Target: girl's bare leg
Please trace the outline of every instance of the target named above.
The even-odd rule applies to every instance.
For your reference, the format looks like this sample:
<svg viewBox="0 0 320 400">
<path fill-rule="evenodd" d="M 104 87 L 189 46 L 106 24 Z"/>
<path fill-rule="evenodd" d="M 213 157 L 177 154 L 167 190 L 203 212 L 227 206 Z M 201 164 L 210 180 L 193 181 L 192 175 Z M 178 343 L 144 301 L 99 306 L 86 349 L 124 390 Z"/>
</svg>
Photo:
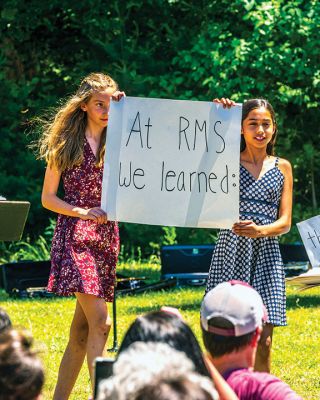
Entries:
<svg viewBox="0 0 320 400">
<path fill-rule="evenodd" d="M 91 384 L 93 384 L 93 362 L 96 357 L 102 356 L 105 345 L 111 326 L 111 321 L 108 313 L 107 306 L 104 299 L 91 295 L 79 293 L 76 293 L 77 299 L 80 304 L 88 322 L 89 329 L 87 343 L 87 359 L 89 372 L 91 380 Z"/>
<path fill-rule="evenodd" d="M 255 371 L 266 372 L 270 373 L 271 367 L 271 356 L 272 338 L 274 325 L 268 323 L 264 326 L 258 345 L 255 363 L 254 369 Z"/>
<path fill-rule="evenodd" d="M 53 400 L 67 400 L 69 397 L 77 378 L 84 360 L 87 351 L 88 323 L 79 301 L 77 301 L 74 315 L 70 330 L 69 341 L 65 351 L 60 365 L 58 379 L 54 394 Z"/>
</svg>

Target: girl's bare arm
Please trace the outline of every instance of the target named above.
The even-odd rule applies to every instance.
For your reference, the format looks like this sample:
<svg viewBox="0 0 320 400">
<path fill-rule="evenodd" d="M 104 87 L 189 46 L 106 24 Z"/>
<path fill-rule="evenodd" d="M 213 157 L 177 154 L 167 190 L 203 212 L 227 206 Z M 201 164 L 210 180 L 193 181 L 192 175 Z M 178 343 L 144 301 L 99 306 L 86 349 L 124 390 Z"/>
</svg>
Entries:
<svg viewBox="0 0 320 400">
<path fill-rule="evenodd" d="M 234 224 L 233 230 L 237 235 L 250 237 L 254 238 L 261 237 L 276 236 L 287 233 L 291 227 L 292 207 L 292 203 L 293 181 L 291 164 L 286 159 L 279 159 L 279 168 L 284 176 L 284 184 L 280 202 L 278 218 L 275 222 L 265 225 L 257 225 L 251 221 L 244 221 Z"/>
<path fill-rule="evenodd" d="M 61 172 L 54 168 L 48 166 L 46 170 L 41 198 L 43 207 L 60 214 L 63 214 L 68 216 L 77 217 L 85 220 L 89 219 L 94 220 L 99 223 L 107 223 L 107 217 L 104 211 L 98 207 L 87 209 L 79 207 L 74 206 L 64 201 L 57 196 L 57 193 L 61 176 Z"/>
</svg>

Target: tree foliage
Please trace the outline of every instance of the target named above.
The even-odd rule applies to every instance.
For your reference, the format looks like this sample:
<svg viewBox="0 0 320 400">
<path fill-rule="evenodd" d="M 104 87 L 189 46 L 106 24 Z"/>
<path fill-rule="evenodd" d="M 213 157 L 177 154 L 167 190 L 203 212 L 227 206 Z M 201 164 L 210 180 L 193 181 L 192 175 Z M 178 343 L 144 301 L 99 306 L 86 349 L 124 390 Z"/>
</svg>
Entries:
<svg viewBox="0 0 320 400">
<path fill-rule="evenodd" d="M 242 0 L 189 0 L 111 0 L 106 3 L 99 0 L 78 1 L 62 0 L 40 1 L 2 0 L 0 62 L 0 90 L 2 94 L 0 109 L 2 117 L 1 132 L 0 182 L 2 194 L 11 199 L 29 199 L 32 205 L 26 232 L 37 236 L 48 223 L 49 213 L 41 209 L 40 198 L 44 167 L 27 147 L 35 135 L 28 123 L 33 117 L 44 113 L 74 91 L 82 77 L 93 71 L 104 71 L 110 73 L 130 96 L 209 100 L 214 97 L 228 96 L 240 102 L 251 97 L 266 97 L 273 104 L 277 114 L 280 131 L 276 152 L 291 161 L 294 167 L 295 184 L 294 193 L 294 222 L 319 213 L 320 187 L 316 184 L 320 165 L 319 126 L 320 61 L 318 48 L 320 20 L 320 3 L 316 0 L 282 0 L 264 1 Z M 205 243 L 212 240 L 215 231 L 180 229 L 174 231 L 157 227 L 122 224 L 122 241 L 128 246 L 140 246 L 150 252 L 162 241 L 169 241 Z M 299 238 L 294 228 L 286 240 L 294 240 Z"/>
</svg>

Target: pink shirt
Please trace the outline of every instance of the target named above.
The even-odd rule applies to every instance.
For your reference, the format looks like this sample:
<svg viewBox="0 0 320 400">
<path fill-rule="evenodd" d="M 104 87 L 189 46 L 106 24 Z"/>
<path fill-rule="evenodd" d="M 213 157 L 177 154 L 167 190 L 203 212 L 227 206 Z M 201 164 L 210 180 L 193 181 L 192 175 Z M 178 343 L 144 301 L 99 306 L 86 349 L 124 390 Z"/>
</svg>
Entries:
<svg viewBox="0 0 320 400">
<path fill-rule="evenodd" d="M 278 378 L 270 374 L 262 372 L 256 372 L 243 368 L 245 369 L 237 369 L 226 371 L 223 376 L 231 387 L 236 393 L 240 400 L 302 400 L 302 398 L 295 393 L 289 386 Z"/>
</svg>

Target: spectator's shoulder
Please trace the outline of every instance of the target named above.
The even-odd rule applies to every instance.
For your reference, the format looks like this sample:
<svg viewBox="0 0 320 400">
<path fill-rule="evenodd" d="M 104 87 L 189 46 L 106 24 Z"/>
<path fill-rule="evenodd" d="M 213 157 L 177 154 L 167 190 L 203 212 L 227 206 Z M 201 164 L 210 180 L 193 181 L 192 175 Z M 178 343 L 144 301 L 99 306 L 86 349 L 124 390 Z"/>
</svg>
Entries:
<svg viewBox="0 0 320 400">
<path fill-rule="evenodd" d="M 235 392 L 240 399 L 245 399 L 259 398 L 260 389 L 259 374 L 256 373 L 248 369 L 244 368 L 242 369 L 237 369 L 230 372 L 226 378 L 227 382 Z"/>
<path fill-rule="evenodd" d="M 302 398 L 295 393 L 286 383 L 273 375 L 263 372 L 256 372 L 246 369 L 236 369 L 238 370 L 231 371 L 226 378 L 227 382 L 235 392 L 239 398 L 243 399 L 243 400 L 255 398 L 262 400 L 302 400 Z"/>
<path fill-rule="evenodd" d="M 278 400 L 303 400 L 300 396 L 290 388 L 290 386 L 278 378 L 270 374 L 266 373 L 259 373 L 264 376 L 262 378 L 264 382 L 263 385 L 263 390 L 260 395 L 261 399 Z"/>
</svg>

